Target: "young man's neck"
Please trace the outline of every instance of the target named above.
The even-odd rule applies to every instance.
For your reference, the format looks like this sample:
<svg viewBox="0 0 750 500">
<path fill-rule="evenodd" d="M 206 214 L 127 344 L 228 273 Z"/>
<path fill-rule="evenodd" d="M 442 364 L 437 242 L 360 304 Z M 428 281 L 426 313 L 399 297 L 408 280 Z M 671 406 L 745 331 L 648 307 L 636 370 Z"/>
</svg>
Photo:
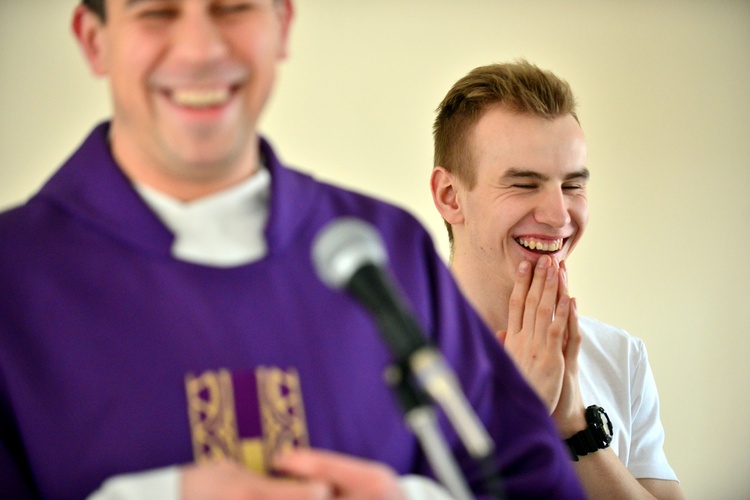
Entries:
<svg viewBox="0 0 750 500">
<path fill-rule="evenodd" d="M 494 333 L 498 331 L 507 329 L 508 321 L 509 301 L 512 290 L 512 283 L 509 287 L 496 279 L 488 279 L 488 276 L 496 275 L 497 270 L 492 270 L 460 257 L 454 254 L 451 264 L 451 270 L 463 294 L 472 305 Z"/>
</svg>

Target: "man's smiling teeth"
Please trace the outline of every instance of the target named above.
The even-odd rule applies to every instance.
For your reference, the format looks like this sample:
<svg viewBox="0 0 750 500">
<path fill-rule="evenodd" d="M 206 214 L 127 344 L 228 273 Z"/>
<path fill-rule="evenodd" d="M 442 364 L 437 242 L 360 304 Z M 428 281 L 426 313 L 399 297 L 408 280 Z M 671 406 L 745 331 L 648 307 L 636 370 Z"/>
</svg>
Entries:
<svg viewBox="0 0 750 500">
<path fill-rule="evenodd" d="M 203 108 L 220 105 L 226 102 L 230 96 L 230 90 L 227 88 L 216 88 L 214 89 L 184 89 L 174 90 L 171 94 L 172 101 L 181 106 L 197 108 Z"/>
<path fill-rule="evenodd" d="M 516 241 L 521 245 L 532 250 L 542 251 L 553 252 L 557 251 L 561 249 L 563 244 L 563 239 L 559 239 L 551 241 L 543 241 L 535 239 L 527 238 L 517 238 Z"/>
</svg>

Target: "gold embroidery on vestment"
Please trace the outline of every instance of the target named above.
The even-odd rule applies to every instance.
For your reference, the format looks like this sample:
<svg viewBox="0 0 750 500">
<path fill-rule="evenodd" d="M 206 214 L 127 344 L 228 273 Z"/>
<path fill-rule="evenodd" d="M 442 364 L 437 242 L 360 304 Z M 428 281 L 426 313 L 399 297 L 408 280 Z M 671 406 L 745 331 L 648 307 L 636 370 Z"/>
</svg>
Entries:
<svg viewBox="0 0 750 500">
<path fill-rule="evenodd" d="M 259 403 L 263 430 L 264 455 L 267 463 L 278 453 L 288 449 L 302 447 L 309 447 L 309 442 L 299 377 L 297 370 L 291 369 L 285 371 L 278 368 L 261 366 L 256 369 L 256 379 L 258 386 Z"/>
<path fill-rule="evenodd" d="M 257 406 L 259 413 L 262 435 L 240 437 L 238 431 L 235 397 L 243 397 L 235 393 L 231 373 L 227 370 L 207 371 L 197 376 L 189 373 L 185 379 L 190 427 L 195 461 L 200 463 L 221 458 L 234 460 L 257 472 L 266 472 L 274 455 L 286 449 L 309 446 L 309 442 L 299 376 L 296 370 L 262 366 L 254 369 L 258 395 Z"/>
<path fill-rule="evenodd" d="M 227 370 L 205 372 L 197 377 L 189 373 L 186 377 L 186 385 L 190 422 L 195 460 L 199 463 L 219 458 L 227 458 L 235 460 L 241 460 L 231 375 Z"/>
</svg>

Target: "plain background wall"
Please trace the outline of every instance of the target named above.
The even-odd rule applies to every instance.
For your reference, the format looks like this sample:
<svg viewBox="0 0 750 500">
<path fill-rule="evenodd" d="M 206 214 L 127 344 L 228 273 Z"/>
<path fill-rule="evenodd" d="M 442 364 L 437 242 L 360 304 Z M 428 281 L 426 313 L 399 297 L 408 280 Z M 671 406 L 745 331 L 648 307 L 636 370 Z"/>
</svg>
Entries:
<svg viewBox="0 0 750 500">
<path fill-rule="evenodd" d="M 384 197 L 410 209 L 430 228 L 443 255 L 447 256 L 444 229 L 429 195 L 428 180 L 432 165 L 431 127 L 435 108 L 452 83 L 475 66 L 523 57 L 569 80 L 578 98 L 582 123 L 589 142 L 591 224 L 570 262 L 572 292 L 578 297 L 582 313 L 621 326 L 645 340 L 660 391 L 667 452 L 689 498 L 747 498 L 750 494 L 750 260 L 746 254 L 750 245 L 750 2 L 721 0 L 540 1 L 480 0 L 382 0 L 375 2 L 336 0 L 299 0 L 289 60 L 283 64 L 278 87 L 261 126 L 289 163 L 335 182 Z M 106 85 L 91 78 L 69 33 L 69 14 L 76 0 L 0 0 L 0 208 L 26 200 L 84 137 L 93 123 L 109 114 Z"/>
</svg>

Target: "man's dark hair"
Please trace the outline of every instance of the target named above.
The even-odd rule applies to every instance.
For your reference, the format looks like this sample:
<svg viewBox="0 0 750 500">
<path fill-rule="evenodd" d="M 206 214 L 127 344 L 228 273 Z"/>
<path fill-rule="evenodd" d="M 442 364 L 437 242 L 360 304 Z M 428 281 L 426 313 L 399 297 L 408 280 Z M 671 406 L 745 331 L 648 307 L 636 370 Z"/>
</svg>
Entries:
<svg viewBox="0 0 750 500">
<path fill-rule="evenodd" d="M 82 0 L 81 3 L 93 12 L 97 14 L 99 18 L 103 21 L 106 19 L 105 6 L 105 0 Z"/>
<path fill-rule="evenodd" d="M 106 17 L 105 4 L 106 0 L 81 0 L 81 4 L 85 6 L 90 10 L 96 14 L 102 21 L 106 21 Z M 280 0 L 274 0 L 274 3 L 278 3 Z"/>
</svg>

